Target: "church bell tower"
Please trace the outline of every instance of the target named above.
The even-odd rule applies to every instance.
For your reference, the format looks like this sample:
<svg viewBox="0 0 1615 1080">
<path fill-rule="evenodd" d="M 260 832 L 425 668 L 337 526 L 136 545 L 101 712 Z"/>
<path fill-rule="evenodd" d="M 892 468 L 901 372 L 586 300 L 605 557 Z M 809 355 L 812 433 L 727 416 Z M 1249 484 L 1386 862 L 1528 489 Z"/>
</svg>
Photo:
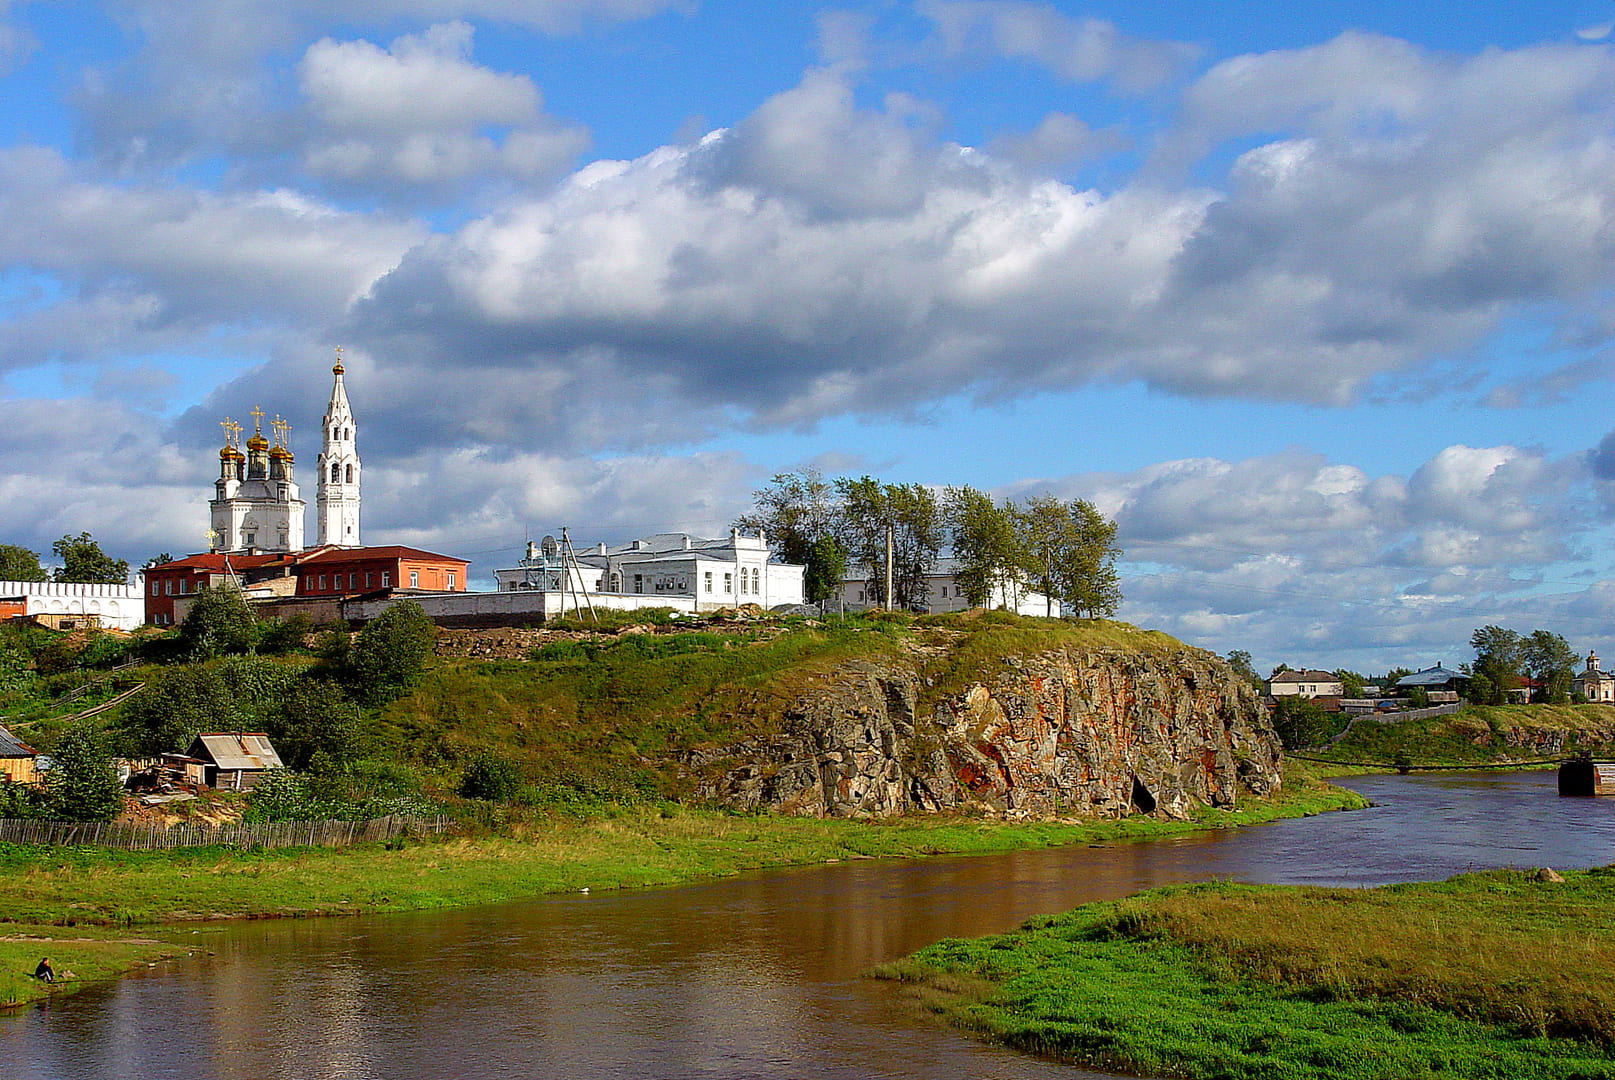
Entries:
<svg viewBox="0 0 1615 1080">
<path fill-rule="evenodd" d="M 333 391 L 323 420 L 322 449 L 317 460 L 317 544 L 350 547 L 360 546 L 360 463 L 356 450 L 356 428 L 343 383 L 343 368 L 339 347 L 335 366 Z"/>
</svg>

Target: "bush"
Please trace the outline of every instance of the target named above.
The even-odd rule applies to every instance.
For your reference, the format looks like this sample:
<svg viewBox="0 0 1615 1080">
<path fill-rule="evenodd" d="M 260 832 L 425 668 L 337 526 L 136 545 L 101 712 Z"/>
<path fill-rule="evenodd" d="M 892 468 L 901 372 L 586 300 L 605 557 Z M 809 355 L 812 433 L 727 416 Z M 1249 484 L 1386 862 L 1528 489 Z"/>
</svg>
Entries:
<svg viewBox="0 0 1615 1080">
<path fill-rule="evenodd" d="M 459 786 L 459 794 L 464 797 L 493 801 L 505 801 L 515 796 L 523 787 L 522 778 L 516 766 L 508 759 L 491 751 L 481 751 L 471 757 L 467 764 Z"/>
<path fill-rule="evenodd" d="M 419 679 L 436 638 L 436 629 L 419 604 L 409 600 L 389 606 L 379 617 L 365 625 L 353 643 L 347 666 L 348 682 L 355 697 L 363 703 L 374 706 L 383 705 L 408 693 Z"/>
<path fill-rule="evenodd" d="M 79 724 L 64 733 L 53 750 L 54 765 L 47 775 L 45 793 L 47 814 L 62 820 L 85 821 L 111 821 L 122 808 L 122 785 L 113 769 L 110 755 L 105 749 L 97 732 L 85 724 Z"/>
<path fill-rule="evenodd" d="M 8 783 L 0 783 L 0 819 L 25 820 L 44 818 L 46 812 L 45 801 L 41 792 L 28 785 Z"/>
<path fill-rule="evenodd" d="M 314 625 L 307 615 L 299 613 L 288 619 L 277 619 L 262 627 L 258 647 L 261 652 L 272 655 L 282 655 L 304 649 L 308 636 L 314 632 Z"/>
<path fill-rule="evenodd" d="M 182 654 L 193 660 L 204 660 L 223 655 L 249 652 L 255 647 L 258 635 L 257 620 L 239 589 L 227 585 L 205 590 L 198 595 L 178 630 L 178 639 Z"/>
<path fill-rule="evenodd" d="M 1325 710 L 1311 701 L 1297 696 L 1285 696 L 1277 699 L 1273 712 L 1273 724 L 1285 750 L 1294 751 L 1316 747 L 1328 741 L 1343 726 L 1340 716 Z"/>
<path fill-rule="evenodd" d="M 334 683 L 322 678 L 304 676 L 297 679 L 279 699 L 272 719 L 265 725 L 283 762 L 298 770 L 308 769 L 316 758 L 320 759 L 321 771 L 330 771 L 357 757 L 360 751 L 360 730 L 357 708 Z"/>
</svg>

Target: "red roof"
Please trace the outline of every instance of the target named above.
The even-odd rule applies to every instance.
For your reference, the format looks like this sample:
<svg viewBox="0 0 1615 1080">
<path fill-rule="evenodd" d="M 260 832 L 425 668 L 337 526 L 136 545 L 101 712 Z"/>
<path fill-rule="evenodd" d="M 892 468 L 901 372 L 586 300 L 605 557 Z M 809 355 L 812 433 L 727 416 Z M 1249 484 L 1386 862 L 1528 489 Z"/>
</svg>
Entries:
<svg viewBox="0 0 1615 1080">
<path fill-rule="evenodd" d="M 349 548 L 337 547 L 324 547 L 301 553 L 297 560 L 299 564 L 320 561 L 347 561 L 367 559 L 404 559 L 449 562 L 468 565 L 466 560 L 405 546 L 373 546 Z"/>
<path fill-rule="evenodd" d="M 227 559 L 231 569 L 236 570 L 260 567 L 286 561 L 294 561 L 296 556 L 283 552 L 254 555 L 226 555 L 222 553 L 203 553 L 151 567 L 146 571 L 177 569 L 199 569 L 224 571 Z"/>
</svg>

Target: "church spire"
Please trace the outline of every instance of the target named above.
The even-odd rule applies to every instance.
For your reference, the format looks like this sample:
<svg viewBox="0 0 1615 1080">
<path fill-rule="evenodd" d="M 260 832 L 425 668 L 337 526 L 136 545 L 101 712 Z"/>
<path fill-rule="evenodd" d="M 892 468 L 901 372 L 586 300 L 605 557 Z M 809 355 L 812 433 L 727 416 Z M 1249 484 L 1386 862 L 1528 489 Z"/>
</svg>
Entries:
<svg viewBox="0 0 1615 1080">
<path fill-rule="evenodd" d="M 360 464 L 356 450 L 356 427 L 343 382 L 344 367 L 339 346 L 333 368 L 334 383 L 329 403 L 323 420 L 322 449 L 317 460 L 317 544 L 351 547 L 360 546 Z"/>
</svg>

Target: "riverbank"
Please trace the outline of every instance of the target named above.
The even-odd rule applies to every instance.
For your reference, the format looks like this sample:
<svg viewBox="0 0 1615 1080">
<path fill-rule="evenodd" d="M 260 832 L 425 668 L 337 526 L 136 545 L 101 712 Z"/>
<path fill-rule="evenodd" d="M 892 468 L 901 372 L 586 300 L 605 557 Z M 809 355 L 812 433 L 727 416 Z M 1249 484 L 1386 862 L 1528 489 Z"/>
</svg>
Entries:
<svg viewBox="0 0 1615 1080">
<path fill-rule="evenodd" d="M 1188 823 L 1140 817 L 1100 820 L 1002 822 L 960 817 L 919 817 L 873 822 L 737 815 L 664 804 L 622 808 L 582 821 L 557 820 L 521 827 L 514 835 L 480 836 L 341 849 L 234 850 L 207 847 L 159 853 L 0 845 L 0 924 L 0 1003 L 22 1004 L 170 954 L 187 943 L 170 941 L 173 925 L 207 919 L 312 917 L 454 907 L 521 899 L 547 893 L 661 886 L 827 861 L 976 854 L 1071 844 L 1126 843 L 1364 806 L 1362 797 L 1295 770 L 1280 795 L 1226 811 L 1205 808 Z M 56 957 L 81 978 L 52 990 L 27 977 L 41 955 Z M 128 955 L 115 954 L 113 943 L 130 947 Z"/>
<path fill-rule="evenodd" d="M 880 977 L 907 982 L 928 1008 L 957 1026 L 1019 1049 L 1101 1069 L 1196 1079 L 1273 1077 L 1340 1080 L 1431 1076 L 1554 1078 L 1615 1076 L 1615 955 L 1600 945 L 1615 929 L 1615 871 L 1608 869 L 1553 875 L 1504 870 L 1367 890 L 1213 884 L 1171 887 L 1031 921 L 1013 933 L 972 940 L 945 940 L 876 972 Z"/>
</svg>

